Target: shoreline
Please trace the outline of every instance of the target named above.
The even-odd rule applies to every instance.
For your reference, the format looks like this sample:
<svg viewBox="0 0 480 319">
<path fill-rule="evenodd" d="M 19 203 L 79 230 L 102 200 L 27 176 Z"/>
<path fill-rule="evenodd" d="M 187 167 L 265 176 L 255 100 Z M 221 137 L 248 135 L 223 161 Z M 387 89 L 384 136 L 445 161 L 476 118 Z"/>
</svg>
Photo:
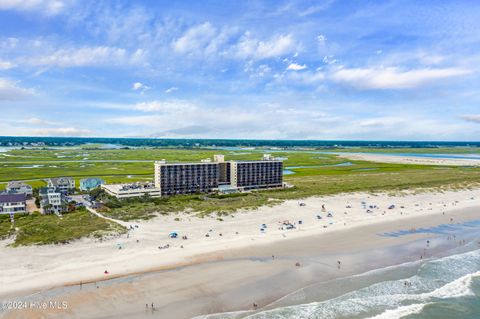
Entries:
<svg viewBox="0 0 480 319">
<path fill-rule="evenodd" d="M 418 243 L 423 243 L 424 239 L 438 237 L 432 232 L 420 232 L 419 228 L 427 228 L 443 224 L 456 225 L 473 220 L 480 220 L 480 206 L 476 197 L 479 193 L 478 189 L 453 192 L 412 194 L 400 196 L 359 193 L 305 199 L 306 207 L 300 207 L 297 201 L 289 201 L 274 207 L 263 207 L 256 210 L 237 214 L 227 221 L 220 222 L 213 218 L 200 219 L 182 215 L 182 222 L 173 221 L 174 216 L 162 217 L 139 224 L 139 228 L 131 232 L 128 238 L 118 238 L 102 242 L 85 240 L 62 246 L 0 248 L 0 268 L 5 269 L 0 278 L 0 301 L 30 294 L 38 298 L 53 291 L 73 291 L 59 295 L 68 299 L 74 308 L 71 313 L 78 317 L 80 311 L 92 317 L 99 316 L 83 299 L 109 304 L 107 295 L 128 294 L 135 305 L 121 308 L 125 311 L 145 305 L 139 296 L 146 295 L 153 300 L 157 294 L 166 295 L 158 306 L 170 313 L 178 308 L 184 310 L 186 301 L 195 316 L 201 310 L 206 312 L 245 309 L 254 302 L 260 305 L 265 305 L 309 284 L 313 278 L 331 279 L 339 275 L 344 276 L 419 258 Z M 297 230 L 275 230 L 276 220 L 287 218 L 296 223 Z M 173 226 L 179 234 L 188 233 L 189 240 L 165 239 Z M 101 288 L 92 292 L 73 292 L 81 281 L 84 290 L 93 285 L 92 281 Z M 379 205 L 372 213 L 365 213 L 361 201 Z M 161 243 L 170 242 L 171 248 L 158 250 L 158 237 L 162 237 Z M 316 214 L 326 215 L 330 209 L 335 217 L 316 220 Z M 336 261 L 340 259 L 349 267 L 338 272 Z M 270 290 L 265 293 L 254 278 L 260 278 Z M 395 237 L 384 233 L 406 231 L 406 235 Z M 262 222 L 268 223 L 267 231 L 261 232 L 257 229 Z M 192 296 L 208 299 L 190 305 Z M 153 284 L 143 278 L 154 278 L 165 286 Z M 210 305 L 225 292 L 229 296 L 218 300 L 219 305 Z M 390 257 L 374 262 L 378 256 L 387 253 Z M 394 201 L 398 208 L 390 210 L 386 209 Z M 15 318 L 14 312 L 9 312 L 4 318 Z M 102 275 L 104 269 L 109 269 L 109 276 Z M 113 313 L 120 306 L 111 304 Z M 329 209 L 320 213 L 322 204 Z M 184 311 L 178 317 L 189 318 Z M 220 273 L 229 278 L 219 280 Z M 249 295 L 254 300 L 241 299 Z M 120 250 L 116 247 L 119 243 L 124 247 Z M 294 267 L 298 260 L 302 267 Z M 31 272 L 24 272 L 29 264 Z M 347 203 L 353 208 L 345 209 Z M 30 264 L 35 260 L 39 266 Z M 417 232 L 408 232 L 417 227 Z M 212 235 L 204 238 L 205 232 Z M 184 292 L 177 292 L 183 286 Z M 371 260 L 364 260 L 369 255 Z"/>
</svg>

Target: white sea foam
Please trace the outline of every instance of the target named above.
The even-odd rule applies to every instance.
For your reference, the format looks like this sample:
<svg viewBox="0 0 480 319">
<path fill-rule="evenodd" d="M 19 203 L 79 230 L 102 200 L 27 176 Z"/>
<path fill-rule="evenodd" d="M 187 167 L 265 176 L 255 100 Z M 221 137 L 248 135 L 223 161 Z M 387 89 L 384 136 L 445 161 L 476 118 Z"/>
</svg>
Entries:
<svg viewBox="0 0 480 319">
<path fill-rule="evenodd" d="M 457 279 L 429 293 L 421 294 L 420 297 L 439 298 L 443 299 L 448 298 L 455 298 L 469 296 L 473 296 L 475 295 L 471 288 L 472 279 L 480 276 L 480 271 L 476 271 L 478 272 L 472 274 L 468 274 Z"/>
<path fill-rule="evenodd" d="M 370 319 L 399 319 L 412 314 L 416 314 L 420 313 L 427 304 L 414 304 L 405 306 L 401 306 L 397 308 L 387 310 L 380 314 L 373 317 L 367 318 Z"/>
</svg>

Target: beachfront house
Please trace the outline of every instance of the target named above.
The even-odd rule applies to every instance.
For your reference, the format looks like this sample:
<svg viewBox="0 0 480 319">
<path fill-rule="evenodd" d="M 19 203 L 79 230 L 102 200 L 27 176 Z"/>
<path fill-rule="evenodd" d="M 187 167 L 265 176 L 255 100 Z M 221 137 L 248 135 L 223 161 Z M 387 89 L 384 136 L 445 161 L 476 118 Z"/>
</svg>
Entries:
<svg viewBox="0 0 480 319">
<path fill-rule="evenodd" d="M 26 213 L 26 195 L 24 194 L 0 194 L 0 214 L 22 213 Z"/>
<path fill-rule="evenodd" d="M 16 194 L 25 194 L 26 198 L 31 198 L 33 195 L 33 191 L 32 186 L 19 181 L 11 181 L 7 184 L 6 191 L 7 193 Z"/>
<path fill-rule="evenodd" d="M 55 188 L 55 189 L 63 194 L 67 194 L 72 192 L 75 188 L 75 182 L 73 178 L 69 177 L 59 177 L 57 178 L 50 178 L 46 180 L 48 189 L 49 188 Z"/>
<path fill-rule="evenodd" d="M 80 181 L 80 190 L 85 191 L 89 191 L 96 188 L 101 186 L 101 185 L 105 184 L 105 181 L 103 179 L 97 178 L 85 178 Z"/>
<path fill-rule="evenodd" d="M 41 199 L 40 202 L 43 213 L 46 214 L 53 213 L 58 214 L 66 210 L 66 201 L 65 196 L 62 192 L 57 189 L 53 187 L 42 187 L 39 191 L 39 195 Z"/>
</svg>

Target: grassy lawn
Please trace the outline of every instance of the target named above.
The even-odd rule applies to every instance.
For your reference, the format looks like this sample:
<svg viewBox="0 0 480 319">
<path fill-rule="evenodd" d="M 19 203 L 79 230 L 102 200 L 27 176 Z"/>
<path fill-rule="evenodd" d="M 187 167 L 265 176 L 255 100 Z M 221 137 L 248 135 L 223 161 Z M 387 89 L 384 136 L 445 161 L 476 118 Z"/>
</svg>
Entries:
<svg viewBox="0 0 480 319">
<path fill-rule="evenodd" d="M 80 210 L 65 214 L 61 217 L 54 215 L 42 215 L 38 214 L 28 215 L 16 215 L 13 226 L 8 216 L 0 215 L 0 239 L 4 239 L 15 235 L 15 239 L 12 246 L 31 245 L 61 244 L 70 242 L 79 238 L 91 236 L 98 238 L 109 235 L 113 235 L 126 232 L 125 228 L 117 224 L 98 217 L 85 210 Z"/>
</svg>

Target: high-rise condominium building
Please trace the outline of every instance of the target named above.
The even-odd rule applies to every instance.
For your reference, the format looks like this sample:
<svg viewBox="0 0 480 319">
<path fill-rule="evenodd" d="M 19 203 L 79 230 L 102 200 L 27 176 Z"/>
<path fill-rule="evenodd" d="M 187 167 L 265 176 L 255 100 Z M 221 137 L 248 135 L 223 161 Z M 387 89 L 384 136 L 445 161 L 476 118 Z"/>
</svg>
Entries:
<svg viewBox="0 0 480 319">
<path fill-rule="evenodd" d="M 161 195 L 187 194 L 194 193 L 205 193 L 212 192 L 220 187 L 229 185 L 238 190 L 246 190 L 266 188 L 274 188 L 283 186 L 283 162 L 266 155 L 262 161 L 225 161 L 223 155 L 215 155 L 213 163 L 210 159 L 194 163 L 168 163 L 164 160 L 155 162 L 155 187 L 160 189 Z"/>
<path fill-rule="evenodd" d="M 261 161 L 234 161 L 230 162 L 230 180 L 232 186 L 237 188 L 240 190 L 246 190 L 266 188 L 282 187 L 283 183 L 283 165 L 282 161 L 272 160 L 265 160 Z"/>
<path fill-rule="evenodd" d="M 209 161 L 194 163 L 168 163 L 165 161 L 157 161 L 155 164 L 155 187 L 160 189 L 161 195 L 189 194 L 196 193 L 206 193 L 214 191 L 218 187 L 219 181 L 219 167 L 218 163 Z"/>
</svg>

